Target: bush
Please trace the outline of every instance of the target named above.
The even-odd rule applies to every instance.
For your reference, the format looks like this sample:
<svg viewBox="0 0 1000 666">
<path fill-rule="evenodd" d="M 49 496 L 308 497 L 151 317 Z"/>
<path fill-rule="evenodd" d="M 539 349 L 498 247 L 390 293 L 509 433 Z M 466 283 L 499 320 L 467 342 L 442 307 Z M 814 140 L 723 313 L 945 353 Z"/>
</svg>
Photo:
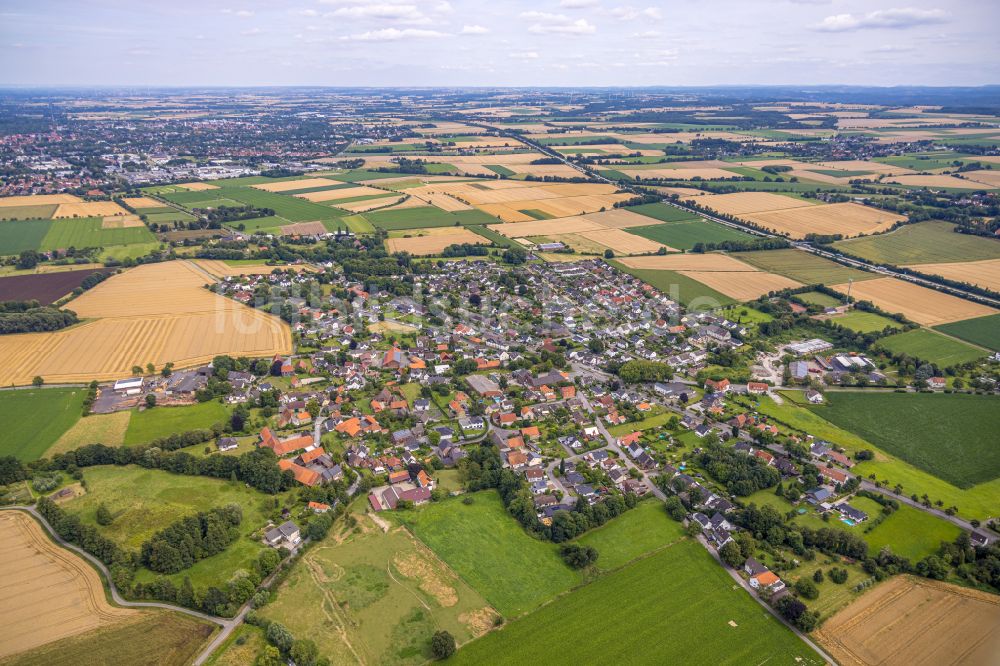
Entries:
<svg viewBox="0 0 1000 666">
<path fill-rule="evenodd" d="M 813 600 L 817 599 L 819 595 L 819 591 L 813 581 L 807 578 L 802 578 L 795 582 L 794 588 L 798 596 L 809 600 Z"/>
<path fill-rule="evenodd" d="M 113 521 L 113 517 L 110 511 L 104 503 L 101 503 L 98 508 L 96 514 L 96 519 L 98 524 L 104 526 L 110 525 Z"/>
<path fill-rule="evenodd" d="M 843 584 L 848 579 L 848 572 L 846 569 L 833 567 L 828 571 L 828 575 L 831 581 L 836 584 Z"/>
<path fill-rule="evenodd" d="M 437 632 L 432 636 L 431 645 L 432 652 L 435 658 L 441 660 L 446 659 L 452 655 L 456 649 L 456 642 L 453 636 L 447 631 L 442 630 Z"/>
<path fill-rule="evenodd" d="M 559 552 L 566 563 L 571 567 L 575 569 L 581 569 L 594 563 L 598 558 L 598 552 L 592 546 L 582 546 L 578 544 L 563 544 L 560 548 Z"/>
</svg>

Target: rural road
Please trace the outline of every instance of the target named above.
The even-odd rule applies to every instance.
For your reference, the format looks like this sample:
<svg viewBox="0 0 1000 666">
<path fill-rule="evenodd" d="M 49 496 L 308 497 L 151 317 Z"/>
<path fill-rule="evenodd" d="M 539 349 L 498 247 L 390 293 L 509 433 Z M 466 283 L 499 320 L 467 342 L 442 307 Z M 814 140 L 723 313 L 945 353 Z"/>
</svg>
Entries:
<svg viewBox="0 0 1000 666">
<path fill-rule="evenodd" d="M 862 479 L 860 487 L 866 490 L 879 493 L 892 498 L 902 503 L 935 516 L 941 519 L 948 521 L 966 531 L 970 532 L 975 529 L 972 524 L 956 516 L 947 514 L 944 510 L 926 506 L 919 501 L 915 501 L 909 496 L 894 493 L 892 490 L 883 486 L 878 486 L 870 481 Z M 985 523 L 989 520 L 985 519 L 981 522 Z"/>
</svg>

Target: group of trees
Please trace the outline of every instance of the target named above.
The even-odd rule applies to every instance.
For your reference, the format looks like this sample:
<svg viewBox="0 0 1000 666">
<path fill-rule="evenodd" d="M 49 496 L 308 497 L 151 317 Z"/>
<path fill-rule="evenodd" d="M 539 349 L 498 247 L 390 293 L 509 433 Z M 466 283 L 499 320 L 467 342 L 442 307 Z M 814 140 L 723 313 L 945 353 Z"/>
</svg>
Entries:
<svg viewBox="0 0 1000 666">
<path fill-rule="evenodd" d="M 76 324 L 79 320 L 75 312 L 68 310 L 63 310 L 53 307 L 39 305 L 38 301 L 8 301 L 0 303 L 0 334 L 7 334 L 32 332 L 54 331 Z"/>
<path fill-rule="evenodd" d="M 665 363 L 654 361 L 639 360 L 637 359 L 628 361 L 619 367 L 617 373 L 623 382 L 627 383 L 650 382 L 659 382 L 669 380 L 673 375 L 673 369 Z"/>
<path fill-rule="evenodd" d="M 482 256 L 487 256 L 489 252 L 488 248 L 482 244 L 464 243 L 453 244 L 446 247 L 441 251 L 441 256 L 447 257 Z"/>
<path fill-rule="evenodd" d="M 761 489 L 772 487 L 780 482 L 782 476 L 778 470 L 768 465 L 758 458 L 746 455 L 729 447 L 724 446 L 717 442 L 710 442 L 698 457 L 699 464 L 716 480 L 725 485 L 730 493 L 740 496 L 748 496 Z"/>
<path fill-rule="evenodd" d="M 171 574 L 190 567 L 197 561 L 221 552 L 239 537 L 238 528 L 242 521 L 242 509 L 235 503 L 186 517 L 158 532 L 141 545 L 141 563 L 149 569 L 158 573 Z"/>
</svg>

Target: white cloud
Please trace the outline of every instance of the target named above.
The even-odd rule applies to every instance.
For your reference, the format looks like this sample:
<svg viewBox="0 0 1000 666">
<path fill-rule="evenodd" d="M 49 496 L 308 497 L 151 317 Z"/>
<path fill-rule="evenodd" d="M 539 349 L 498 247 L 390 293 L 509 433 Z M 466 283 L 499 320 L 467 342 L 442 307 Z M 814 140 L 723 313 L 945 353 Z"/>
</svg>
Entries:
<svg viewBox="0 0 1000 666">
<path fill-rule="evenodd" d="M 634 20 L 640 18 L 658 20 L 662 19 L 662 13 L 658 7 L 647 7 L 643 9 L 639 9 L 631 6 L 622 6 L 613 8 L 609 12 L 610 15 L 620 20 Z"/>
<path fill-rule="evenodd" d="M 459 34 L 468 35 L 480 35 L 487 34 L 491 31 L 489 29 L 483 26 L 476 24 L 478 25 L 464 25 Z"/>
<path fill-rule="evenodd" d="M 540 58 L 538 53 L 534 51 L 529 51 L 525 52 L 513 52 L 509 54 L 510 59 L 527 60 L 535 60 Z"/>
<path fill-rule="evenodd" d="M 534 11 L 520 13 L 521 18 L 536 21 L 527 29 L 534 34 L 592 34 L 596 32 L 596 27 L 585 19 L 578 19 L 574 20 L 565 15 Z"/>
<path fill-rule="evenodd" d="M 663 34 L 656 30 L 649 30 L 640 32 L 637 33 L 633 33 L 632 37 L 638 39 L 655 39 L 661 37 Z"/>
<path fill-rule="evenodd" d="M 240 10 L 235 12 L 235 15 L 239 17 L 246 18 L 254 16 L 254 12 L 250 10 Z"/>
<path fill-rule="evenodd" d="M 341 7 L 326 15 L 337 18 L 358 19 L 371 19 L 390 20 L 413 23 L 426 23 L 430 20 L 413 4 L 378 3 L 368 4 Z"/>
<path fill-rule="evenodd" d="M 433 38 L 448 37 L 448 34 L 433 30 L 410 28 L 403 29 L 391 28 L 386 28 L 343 37 L 340 39 L 348 41 L 396 41 L 406 39 Z"/>
<path fill-rule="evenodd" d="M 812 26 L 814 30 L 826 32 L 842 32 L 866 29 L 903 29 L 920 25 L 943 23 L 948 20 L 948 14 L 941 9 L 894 8 L 892 9 L 874 11 L 864 15 L 842 14 L 828 16 L 820 23 Z"/>
<path fill-rule="evenodd" d="M 559 5 L 561 8 L 570 9 L 582 9 L 596 6 L 598 4 L 598 0 L 560 0 Z"/>
</svg>

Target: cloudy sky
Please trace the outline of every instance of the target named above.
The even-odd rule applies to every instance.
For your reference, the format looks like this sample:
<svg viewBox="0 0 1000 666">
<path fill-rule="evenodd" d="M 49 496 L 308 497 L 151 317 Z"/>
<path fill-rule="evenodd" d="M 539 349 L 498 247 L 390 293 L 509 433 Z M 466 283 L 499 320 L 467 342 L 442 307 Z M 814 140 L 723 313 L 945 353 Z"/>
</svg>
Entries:
<svg viewBox="0 0 1000 666">
<path fill-rule="evenodd" d="M 0 84 L 195 85 L 322 85 L 339 86 L 452 85 L 507 86 L 785 84 L 932 85 L 1000 84 L 1000 2 L 985 0 L 662 0 L 239 0 L 166 0 L 159 2 L 124 0 L 1 0 L 0 11 Z"/>
</svg>

